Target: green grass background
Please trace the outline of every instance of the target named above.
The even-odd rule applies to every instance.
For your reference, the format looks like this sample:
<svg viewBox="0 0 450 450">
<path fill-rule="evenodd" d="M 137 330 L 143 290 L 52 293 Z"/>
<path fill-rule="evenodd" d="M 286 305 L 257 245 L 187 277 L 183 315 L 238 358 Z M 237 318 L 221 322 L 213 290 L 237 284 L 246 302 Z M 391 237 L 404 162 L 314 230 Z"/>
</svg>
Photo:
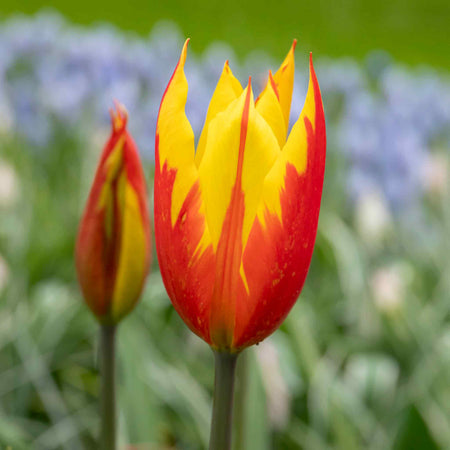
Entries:
<svg viewBox="0 0 450 450">
<path fill-rule="evenodd" d="M 81 0 L 70 2 L 66 0 L 56 0 L 44 2 L 40 0 L 5 0 L 0 3 L 0 17 L 6 17 L 13 12 L 33 13 L 45 7 L 55 8 L 76 23 L 89 24 L 105 20 L 127 30 L 133 30 L 143 34 L 147 34 L 158 20 L 173 20 L 180 26 L 184 34 L 191 37 L 193 46 L 197 51 L 205 48 L 212 41 L 220 40 L 229 42 L 240 56 L 256 49 L 264 49 L 276 57 L 283 56 L 292 39 L 297 37 L 304 50 L 331 56 L 349 55 L 361 59 L 372 49 L 384 49 L 398 61 L 413 65 L 424 64 L 450 69 L 450 0 L 381 0 L 377 1 L 349 0 L 338 1 L 328 0 L 306 1 L 278 0 L 274 2 L 231 0 L 150 1 L 146 0 L 112 1 L 99 1 Z"/>
</svg>

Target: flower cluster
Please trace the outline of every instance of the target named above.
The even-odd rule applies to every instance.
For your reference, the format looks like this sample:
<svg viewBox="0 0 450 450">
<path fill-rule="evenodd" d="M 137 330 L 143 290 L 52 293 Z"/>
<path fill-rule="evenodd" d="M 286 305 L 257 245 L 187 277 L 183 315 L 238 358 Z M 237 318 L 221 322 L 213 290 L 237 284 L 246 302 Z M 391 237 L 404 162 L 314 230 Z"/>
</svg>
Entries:
<svg viewBox="0 0 450 450">
<path fill-rule="evenodd" d="M 106 112 L 114 97 L 125 104 L 133 117 L 130 130 L 143 154 L 149 158 L 153 155 L 153 136 L 156 126 L 158 107 L 166 82 L 177 59 L 183 36 L 175 28 L 167 25 L 156 27 L 147 38 L 126 34 L 106 25 L 84 30 L 68 24 L 59 15 L 41 14 L 31 18 L 12 18 L 0 24 L 0 135 L 10 132 L 19 132 L 34 144 L 44 148 L 53 137 L 56 125 L 74 128 L 82 124 L 84 135 L 108 123 Z M 349 162 L 349 193 L 352 199 L 373 191 L 380 192 L 394 209 L 409 204 L 419 197 L 426 184 L 423 180 L 423 173 L 433 152 L 450 148 L 450 81 L 429 69 L 407 70 L 391 62 L 386 55 L 375 53 L 363 65 L 350 60 L 318 60 L 317 67 L 321 75 L 325 112 L 329 124 L 330 150 L 341 150 Z M 206 114 L 206 109 L 223 60 L 230 59 L 237 75 L 252 73 L 256 92 L 265 85 L 265 74 L 261 68 L 277 66 L 266 56 L 250 55 L 239 68 L 231 49 L 215 44 L 200 58 L 190 58 L 186 70 L 192 95 L 188 97 L 186 110 L 194 131 L 198 137 Z M 290 121 L 299 116 L 306 92 L 308 69 L 305 64 L 297 70 Z"/>
</svg>

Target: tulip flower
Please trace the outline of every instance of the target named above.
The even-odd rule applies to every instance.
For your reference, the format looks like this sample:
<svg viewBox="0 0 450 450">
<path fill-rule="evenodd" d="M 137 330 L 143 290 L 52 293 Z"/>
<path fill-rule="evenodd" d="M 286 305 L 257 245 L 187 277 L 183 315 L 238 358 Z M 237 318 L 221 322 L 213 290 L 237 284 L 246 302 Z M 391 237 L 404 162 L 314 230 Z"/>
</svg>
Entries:
<svg viewBox="0 0 450 450">
<path fill-rule="evenodd" d="M 140 296 L 150 264 L 150 231 L 145 178 L 137 150 L 133 140 L 126 128 L 127 122 L 127 114 L 123 106 L 117 104 L 117 112 L 111 111 L 112 133 L 103 151 L 80 227 L 76 247 L 76 264 L 79 280 L 86 303 L 100 322 L 106 324 L 116 324 L 133 309 Z"/>
<path fill-rule="evenodd" d="M 243 90 L 226 63 L 211 101 L 196 153 L 194 147 L 194 135 L 184 111 L 188 88 L 183 69 L 186 57 L 187 42 L 163 98 L 157 124 L 155 189 L 154 193 L 156 245 L 161 272 L 169 296 L 179 314 L 191 329 L 215 349 L 236 352 L 265 338 L 279 326 L 297 299 L 306 277 L 312 255 L 318 222 L 325 163 L 325 124 L 320 92 L 311 59 L 310 64 L 310 82 L 303 111 L 287 137 L 294 72 L 293 46 L 280 68 L 273 76 L 269 73 L 268 83 L 255 103 L 250 84 Z"/>
<path fill-rule="evenodd" d="M 310 80 L 303 111 L 288 135 L 288 130 L 294 75 L 294 44 L 278 71 L 273 75 L 269 72 L 268 81 L 260 96 L 254 100 L 250 81 L 244 90 L 226 62 L 209 106 L 203 130 L 195 151 L 194 134 L 185 113 L 188 86 L 184 71 L 188 41 L 186 41 L 179 61 L 162 99 L 156 130 L 155 184 L 154 195 L 156 246 L 162 277 L 169 296 L 176 310 L 191 330 L 207 342 L 216 351 L 216 390 L 226 383 L 232 389 L 225 371 L 231 373 L 232 357 L 243 349 L 264 339 L 279 327 L 298 297 L 304 283 L 311 260 L 317 229 L 324 173 L 326 140 L 324 115 L 319 86 L 310 57 Z M 211 448 L 229 448 L 216 443 L 230 438 L 211 439 Z M 213 421 L 222 422 L 227 418 L 214 416 Z"/>
<path fill-rule="evenodd" d="M 139 298 L 148 272 L 150 261 L 150 227 L 145 180 L 137 149 L 126 127 L 128 118 L 125 108 L 121 104 L 116 104 L 116 111 L 111 110 L 112 133 L 103 151 L 80 226 L 76 247 L 76 266 L 82 291 L 87 304 L 101 324 L 101 351 L 100 355 L 102 383 L 101 400 L 101 412 L 102 426 L 100 447 L 106 450 L 114 450 L 116 446 L 115 373 L 115 336 L 117 323 L 132 310 Z"/>
</svg>

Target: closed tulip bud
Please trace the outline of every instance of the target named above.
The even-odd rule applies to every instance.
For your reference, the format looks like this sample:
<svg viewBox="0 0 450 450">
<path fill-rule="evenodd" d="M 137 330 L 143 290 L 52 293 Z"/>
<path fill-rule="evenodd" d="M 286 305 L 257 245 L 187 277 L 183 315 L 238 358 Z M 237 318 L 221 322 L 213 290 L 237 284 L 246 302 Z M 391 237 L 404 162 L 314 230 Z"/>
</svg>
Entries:
<svg viewBox="0 0 450 450">
<path fill-rule="evenodd" d="M 101 323 L 113 325 L 132 310 L 139 298 L 148 272 L 150 261 L 150 227 L 145 179 L 141 163 L 135 143 L 127 130 L 127 113 L 122 105 L 116 104 L 116 111 L 111 110 L 112 131 L 101 157 L 80 226 L 76 246 L 76 266 L 79 280 L 86 303 Z"/>
<path fill-rule="evenodd" d="M 162 100 L 157 124 L 154 192 L 156 245 L 162 276 L 169 296 L 175 308 L 191 330 L 217 350 L 235 353 L 262 340 L 279 327 L 298 297 L 308 272 L 316 235 L 324 175 L 326 142 L 324 112 L 318 83 L 310 57 L 310 80 L 303 111 L 288 136 L 288 128 L 294 76 L 294 44 L 280 68 L 274 75 L 269 73 L 267 85 L 255 102 L 250 82 L 244 90 L 226 63 L 210 103 L 204 127 L 196 151 L 194 145 L 194 134 L 185 113 L 188 86 L 184 72 L 187 42 Z"/>
</svg>

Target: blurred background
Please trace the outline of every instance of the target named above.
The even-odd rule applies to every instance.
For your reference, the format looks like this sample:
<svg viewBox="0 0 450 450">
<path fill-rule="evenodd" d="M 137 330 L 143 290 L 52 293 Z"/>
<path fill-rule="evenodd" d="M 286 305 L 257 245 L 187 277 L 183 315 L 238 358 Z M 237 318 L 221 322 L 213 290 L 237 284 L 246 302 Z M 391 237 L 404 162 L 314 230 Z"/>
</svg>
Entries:
<svg viewBox="0 0 450 450">
<path fill-rule="evenodd" d="M 198 137 L 213 89 L 226 59 L 242 82 L 251 74 L 259 91 L 270 69 L 276 69 L 296 36 L 300 40 L 296 52 L 297 68 L 291 120 L 298 118 L 306 94 L 308 51 L 313 51 L 327 118 L 328 152 L 325 185 L 316 249 L 305 288 L 285 323 L 273 336 L 241 357 L 237 389 L 235 450 L 321 449 L 450 449 L 450 74 L 449 44 L 450 4 L 447 0 L 334 1 L 260 3 L 231 0 L 227 2 L 114 2 L 6 0 L 0 4 L 0 449 L 96 449 L 98 418 L 97 325 L 84 305 L 74 276 L 73 251 L 76 230 L 100 152 L 109 132 L 108 111 L 114 97 L 125 104 L 130 114 L 129 125 L 143 156 L 150 187 L 152 182 L 155 122 L 160 99 L 176 63 L 184 38 L 192 37 L 186 71 L 190 90 L 186 112 Z M 203 449 L 207 447 L 213 379 L 213 356 L 207 345 L 191 334 L 169 304 L 155 260 L 141 303 L 119 328 L 120 444 L 127 449 Z"/>
</svg>

